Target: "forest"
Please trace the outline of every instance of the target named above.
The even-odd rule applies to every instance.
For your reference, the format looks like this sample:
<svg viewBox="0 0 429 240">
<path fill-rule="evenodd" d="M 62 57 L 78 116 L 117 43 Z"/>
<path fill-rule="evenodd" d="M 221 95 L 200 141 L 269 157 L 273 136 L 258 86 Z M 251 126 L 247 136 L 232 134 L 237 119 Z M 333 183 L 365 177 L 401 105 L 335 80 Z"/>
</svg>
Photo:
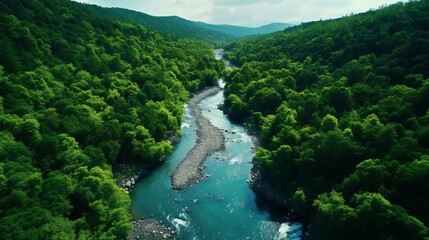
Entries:
<svg viewBox="0 0 429 240">
<path fill-rule="evenodd" d="M 116 8 L 105 8 L 94 5 L 89 5 L 88 7 L 95 12 L 109 16 L 118 20 L 134 24 L 142 25 L 149 30 L 151 30 L 175 38 L 191 38 L 206 42 L 216 47 L 220 47 L 237 38 L 238 37 L 226 32 L 219 31 L 217 28 L 212 29 L 205 27 L 205 25 L 190 21 L 176 16 L 160 17 L 155 17 L 139 12 L 126 9 Z"/>
<path fill-rule="evenodd" d="M 429 0 L 421 0 L 381 7 L 364 13 L 331 20 L 306 23 L 272 35 L 252 37 L 238 40 L 226 46 L 225 56 L 240 67 L 226 71 L 225 104 L 231 118 L 238 122 L 246 122 L 258 131 L 262 140 L 262 145 L 256 153 L 256 159 L 260 164 L 263 179 L 288 196 L 288 207 L 293 210 L 294 219 L 304 222 L 310 239 L 429 239 L 429 209 Z"/>
<path fill-rule="evenodd" d="M 225 106 L 231 120 L 247 124 L 258 132 L 262 143 L 256 154 L 263 180 L 288 196 L 288 207 L 294 220 L 303 221 L 307 239 L 429 239 L 429 32 L 429 0 L 412 0 L 337 19 L 305 23 L 274 34 L 238 39 L 226 46 L 225 57 L 240 67 L 224 70 L 224 62 L 214 60 L 212 47 L 230 40 L 230 36 L 213 34 L 203 41 L 204 32 L 190 30 L 182 35 L 174 31 L 164 36 L 140 25 L 130 12 L 119 10 L 107 10 L 66 0 L 1 0 L 0 8 L 0 239 L 126 239 L 131 229 L 130 195 L 116 185 L 111 168 L 116 164 L 139 163 L 147 167 L 157 166 L 173 149 L 168 137 L 180 134 L 184 105 L 191 94 L 208 86 L 215 85 L 220 74 L 225 76 Z M 156 22 L 160 28 L 166 23 Z"/>
<path fill-rule="evenodd" d="M 184 110 L 183 106 L 191 94 L 207 86 L 215 84 L 224 64 L 214 59 L 212 45 L 200 41 L 161 35 L 138 25 L 116 20 L 108 15 L 92 10 L 90 6 L 66 0 L 1 0 L 0 5 L 0 215 L 0 239 L 126 239 L 131 229 L 130 198 L 128 193 L 117 186 L 112 174 L 113 164 L 137 162 L 149 167 L 160 164 L 160 160 L 173 150 L 167 137 L 179 134 Z"/>
</svg>

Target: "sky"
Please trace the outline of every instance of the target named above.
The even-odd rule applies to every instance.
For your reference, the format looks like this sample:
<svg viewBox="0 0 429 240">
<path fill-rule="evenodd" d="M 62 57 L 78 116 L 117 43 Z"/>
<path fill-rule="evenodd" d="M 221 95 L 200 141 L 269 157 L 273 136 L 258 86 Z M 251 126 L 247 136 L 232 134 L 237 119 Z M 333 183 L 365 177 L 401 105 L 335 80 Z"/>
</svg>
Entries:
<svg viewBox="0 0 429 240">
<path fill-rule="evenodd" d="M 398 0 L 267 0 L 263 1 L 255 0 L 75 0 L 75 1 L 99 5 L 105 7 L 118 7 L 140 11 L 155 16 L 178 16 L 189 20 L 198 21 L 214 24 L 226 24 L 255 27 L 274 22 L 293 23 L 298 23 L 326 19 L 338 18 L 353 13 L 354 14 L 367 11 L 370 9 L 377 9 L 379 6 L 399 2 Z"/>
</svg>

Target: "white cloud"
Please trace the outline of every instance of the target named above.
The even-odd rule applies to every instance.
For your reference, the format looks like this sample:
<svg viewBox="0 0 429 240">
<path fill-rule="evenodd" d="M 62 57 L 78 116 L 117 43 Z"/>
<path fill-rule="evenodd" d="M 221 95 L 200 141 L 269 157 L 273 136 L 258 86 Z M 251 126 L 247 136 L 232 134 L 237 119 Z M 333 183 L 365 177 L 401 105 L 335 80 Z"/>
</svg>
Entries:
<svg viewBox="0 0 429 240">
<path fill-rule="evenodd" d="M 357 13 L 366 11 L 372 8 L 376 8 L 384 4 L 389 4 L 399 2 L 396 0 L 292 0 L 268 0 L 264 1 L 254 0 L 121 0 L 81 0 L 81 2 L 88 2 L 104 6 L 113 7 L 111 6 L 128 8 L 158 16 L 167 16 L 176 15 L 191 20 L 200 21 L 217 24 L 230 24 L 250 26 L 258 26 L 273 22 L 301 22 L 340 17 L 352 13 Z"/>
</svg>

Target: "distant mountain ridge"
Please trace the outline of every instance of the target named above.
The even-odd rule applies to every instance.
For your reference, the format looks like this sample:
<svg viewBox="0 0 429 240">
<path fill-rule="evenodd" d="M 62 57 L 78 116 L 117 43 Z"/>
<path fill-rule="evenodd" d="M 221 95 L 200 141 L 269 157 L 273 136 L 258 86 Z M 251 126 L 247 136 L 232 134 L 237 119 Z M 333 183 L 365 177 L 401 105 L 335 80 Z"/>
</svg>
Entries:
<svg viewBox="0 0 429 240">
<path fill-rule="evenodd" d="M 185 22 L 177 21 L 167 17 L 157 17 L 149 15 L 148 14 L 131 10 L 119 8 L 105 8 L 95 5 L 90 5 L 93 10 L 103 14 L 106 14 L 120 21 L 126 22 L 134 24 L 139 24 L 150 30 L 174 37 L 181 38 L 191 38 L 208 42 L 216 46 L 220 46 L 237 38 L 231 35 L 203 28 L 194 26 Z"/>
<path fill-rule="evenodd" d="M 170 16 L 166 17 L 159 17 L 162 18 L 169 19 L 176 22 L 215 31 L 231 35 L 238 38 L 239 37 L 262 34 L 267 34 L 272 33 L 278 31 L 282 31 L 287 28 L 296 25 L 291 23 L 272 23 L 268 24 L 258 27 L 248 27 L 240 26 L 225 24 L 220 24 L 218 25 L 214 24 L 210 24 L 198 21 L 192 21 L 176 16 Z"/>
<path fill-rule="evenodd" d="M 137 11 L 120 8 L 106 8 L 95 5 L 90 5 L 94 10 L 102 13 L 107 14 L 116 19 L 134 24 L 140 24 L 149 29 L 160 33 L 170 35 L 174 37 L 179 37 L 192 38 L 209 42 L 217 46 L 219 46 L 236 39 L 240 37 L 262 34 L 266 34 L 282 30 L 295 25 L 288 23 L 273 23 L 258 27 L 248 27 L 229 25 L 218 25 L 188 20 L 177 16 L 172 16 L 158 17 Z"/>
<path fill-rule="evenodd" d="M 289 27 L 294 26 L 294 24 L 286 23 L 272 23 L 258 27 L 247 27 L 231 25 L 217 25 L 209 24 L 201 22 L 193 22 L 198 26 L 204 28 L 221 32 L 232 35 L 236 37 L 241 37 L 253 35 L 263 34 L 267 34 L 279 31 L 282 31 Z"/>
</svg>

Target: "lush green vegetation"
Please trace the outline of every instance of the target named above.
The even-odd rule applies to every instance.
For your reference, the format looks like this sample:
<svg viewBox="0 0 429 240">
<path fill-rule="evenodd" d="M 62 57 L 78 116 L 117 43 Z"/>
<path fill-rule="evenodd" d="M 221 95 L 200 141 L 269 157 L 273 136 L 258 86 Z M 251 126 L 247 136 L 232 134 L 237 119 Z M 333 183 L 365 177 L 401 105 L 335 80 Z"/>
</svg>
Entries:
<svg viewBox="0 0 429 240">
<path fill-rule="evenodd" d="M 292 26 L 292 24 L 282 23 L 274 23 L 258 27 L 247 27 L 228 25 L 217 25 L 187 20 L 176 16 L 156 17 L 143 13 L 131 10 L 118 8 L 104 8 L 94 5 L 88 5 L 92 10 L 101 14 L 108 15 L 118 20 L 134 24 L 138 24 L 142 25 L 146 28 L 176 38 L 189 38 L 201 40 L 209 43 L 216 47 L 220 47 L 240 37 L 252 35 L 265 34 L 283 30 L 288 27 Z"/>
<path fill-rule="evenodd" d="M 237 38 L 228 32 L 223 32 L 216 29 L 212 29 L 201 26 L 196 22 L 193 22 L 176 16 L 164 17 L 156 17 L 140 12 L 118 8 L 104 8 L 93 5 L 89 6 L 95 11 L 112 17 L 119 20 L 135 24 L 139 24 L 150 30 L 151 30 L 177 38 L 189 38 L 201 40 L 209 43 L 217 47 L 221 46 Z"/>
<path fill-rule="evenodd" d="M 111 165 L 115 163 L 137 161 L 147 166 L 158 164 L 163 156 L 171 152 L 172 147 L 166 139 L 168 135 L 178 133 L 183 113 L 183 105 L 190 93 L 215 82 L 223 64 L 215 60 L 210 46 L 193 40 L 171 40 L 137 25 L 117 21 L 106 15 L 92 11 L 89 6 L 65 0 L 5 0 L 0 2 L 0 216 L 0 235 L 2 239 L 117 239 L 126 238 L 130 230 L 129 195 L 117 186 L 112 176 Z"/>
<path fill-rule="evenodd" d="M 273 23 L 265 25 L 258 27 L 248 27 L 229 25 L 217 25 L 209 24 L 201 22 L 189 22 L 193 25 L 198 26 L 202 28 L 208 29 L 227 34 L 237 37 L 241 37 L 253 35 L 263 34 L 267 34 L 272 33 L 277 31 L 281 31 L 287 28 L 292 26 L 294 24 L 282 23 Z"/>
<path fill-rule="evenodd" d="M 309 225 L 310 238 L 319 239 L 424 239 L 429 237 L 429 121 L 429 5 L 429 1 L 422 0 L 397 4 L 361 14 L 334 20 L 310 23 L 288 29 L 281 33 L 236 41 L 227 48 L 226 56 L 241 67 L 227 72 L 226 105 L 230 112 L 230 117 L 238 121 L 247 121 L 260 130 L 264 145 L 257 152 L 256 156 L 261 164 L 262 177 L 290 197 L 289 202 L 297 217 Z"/>
</svg>

